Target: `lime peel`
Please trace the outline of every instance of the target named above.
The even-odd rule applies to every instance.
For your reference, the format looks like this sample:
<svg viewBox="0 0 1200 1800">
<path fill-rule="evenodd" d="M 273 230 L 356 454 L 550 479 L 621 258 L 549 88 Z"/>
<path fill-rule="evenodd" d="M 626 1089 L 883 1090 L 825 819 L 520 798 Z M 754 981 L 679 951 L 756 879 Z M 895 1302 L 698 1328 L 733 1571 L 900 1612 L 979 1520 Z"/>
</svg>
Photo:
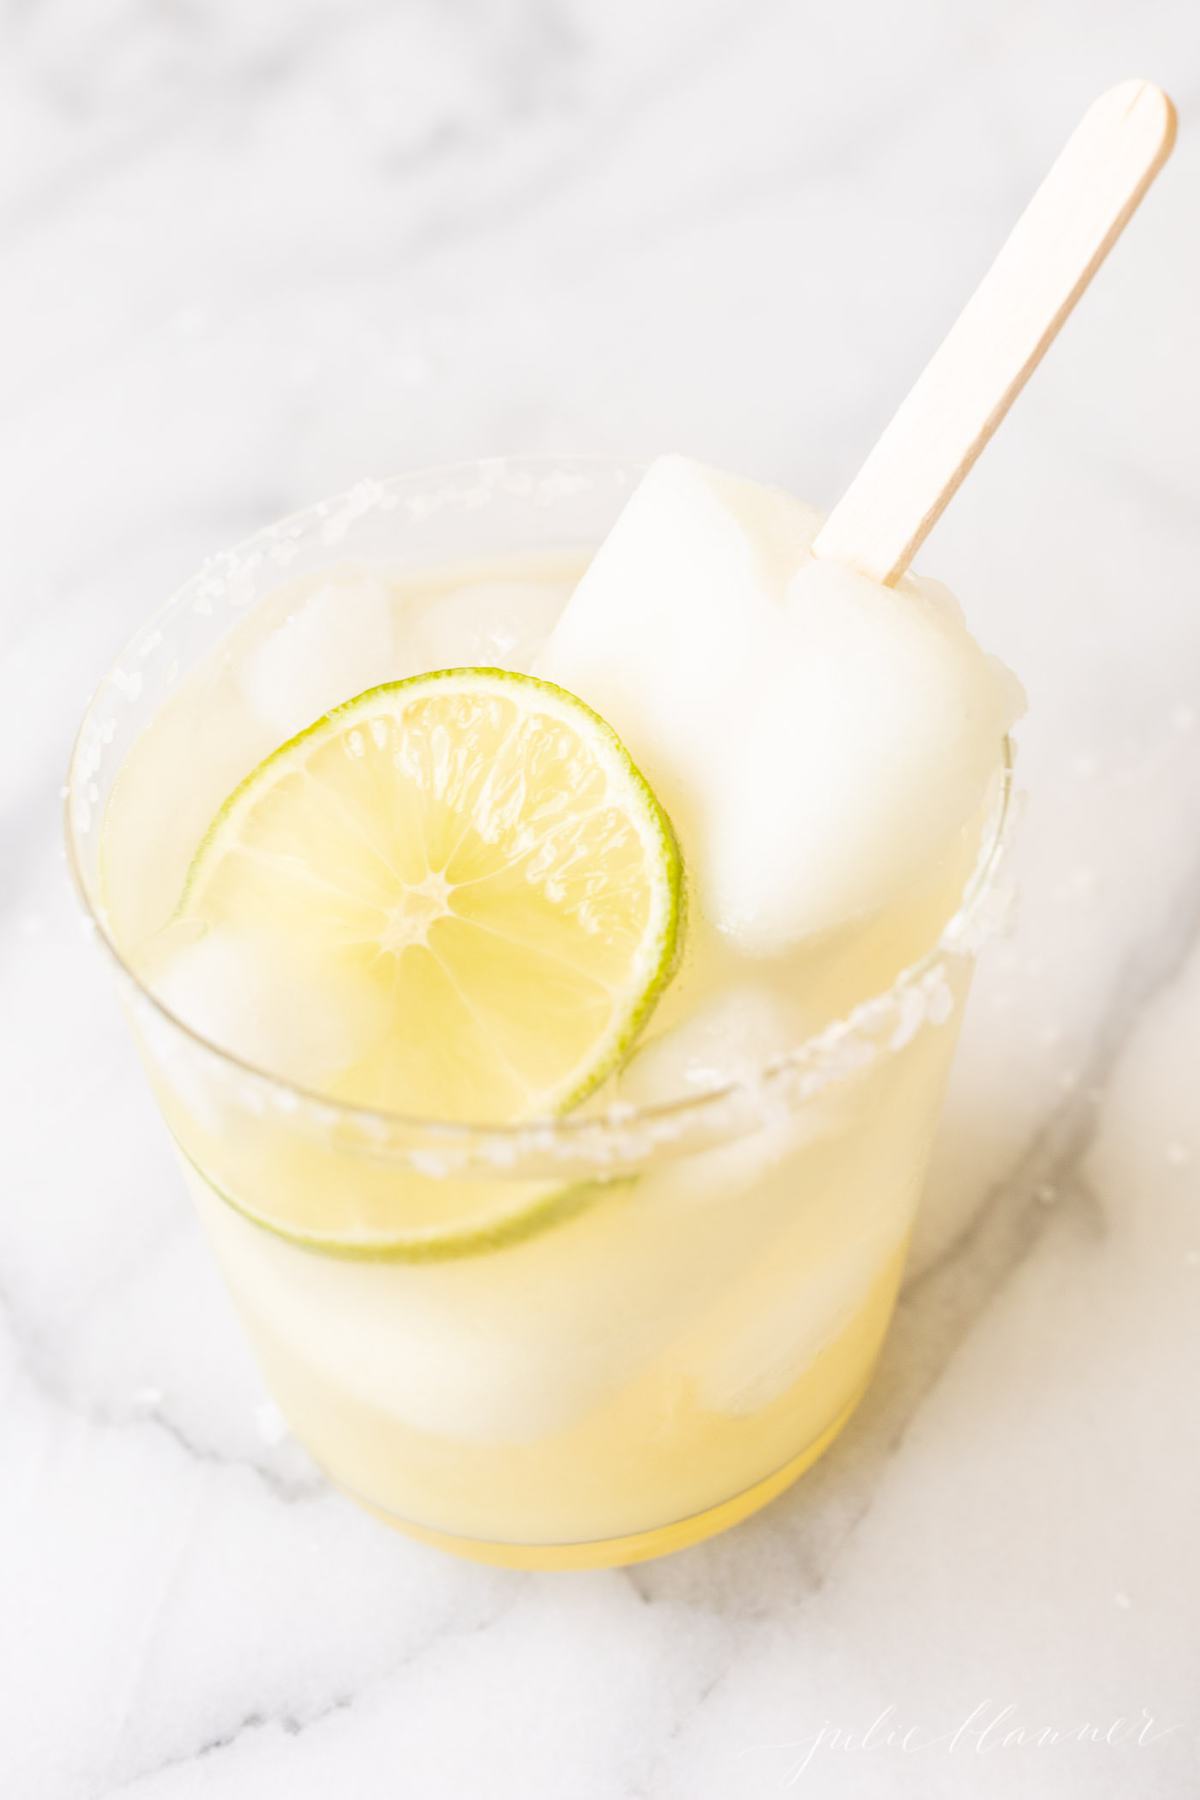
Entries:
<svg viewBox="0 0 1200 1800">
<path fill-rule="evenodd" d="M 464 1221 L 460 1226 L 419 1229 L 404 1236 L 353 1239 L 291 1229 L 273 1216 L 266 1216 L 239 1200 L 200 1166 L 173 1132 L 173 1145 L 186 1166 L 217 1199 L 250 1224 L 266 1230 L 301 1251 L 345 1261 L 424 1264 L 449 1261 L 509 1249 L 578 1217 L 600 1200 L 635 1186 L 635 1177 L 624 1175 L 594 1181 L 550 1186 L 531 1200 L 524 1194 L 508 1211 L 500 1207 L 486 1218 Z M 516 1183 L 493 1182 L 499 1197 Z"/>
</svg>

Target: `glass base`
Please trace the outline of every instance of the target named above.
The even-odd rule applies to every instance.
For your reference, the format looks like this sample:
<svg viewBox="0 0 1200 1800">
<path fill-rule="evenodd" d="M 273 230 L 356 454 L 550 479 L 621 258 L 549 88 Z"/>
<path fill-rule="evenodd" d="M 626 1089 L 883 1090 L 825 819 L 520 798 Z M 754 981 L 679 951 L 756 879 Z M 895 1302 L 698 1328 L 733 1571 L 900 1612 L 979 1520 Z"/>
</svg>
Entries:
<svg viewBox="0 0 1200 1800">
<path fill-rule="evenodd" d="M 664 1556 L 697 1544 L 737 1524 L 774 1500 L 818 1460 L 849 1420 L 861 1398 L 866 1384 L 819 1437 L 780 1469 L 730 1499 L 680 1521 L 618 1538 L 566 1544 L 531 1544 L 492 1542 L 450 1535 L 402 1519 L 344 1489 L 353 1500 L 388 1526 L 435 1548 L 472 1561 L 520 1570 L 583 1570 L 622 1566 Z"/>
</svg>

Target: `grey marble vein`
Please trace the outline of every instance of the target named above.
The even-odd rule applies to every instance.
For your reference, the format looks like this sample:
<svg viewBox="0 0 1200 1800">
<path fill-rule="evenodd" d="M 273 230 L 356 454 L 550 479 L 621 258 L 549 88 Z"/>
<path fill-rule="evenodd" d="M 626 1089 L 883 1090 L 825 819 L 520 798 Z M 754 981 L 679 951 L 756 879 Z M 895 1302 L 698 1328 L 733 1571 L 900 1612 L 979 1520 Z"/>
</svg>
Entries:
<svg viewBox="0 0 1200 1800">
<path fill-rule="evenodd" d="M 106 1401 L 81 1395 L 59 1369 L 44 1332 L 22 1314 L 15 1300 L 0 1281 L 0 1327 L 5 1330 L 16 1353 L 20 1371 L 41 1401 L 103 1431 L 124 1432 L 148 1431 L 163 1434 L 189 1461 L 217 1469 L 252 1474 L 276 1500 L 291 1505 L 328 1492 L 326 1480 L 314 1469 L 292 1474 L 280 1470 L 265 1459 L 234 1455 L 195 1440 L 169 1412 L 161 1400 Z"/>
</svg>

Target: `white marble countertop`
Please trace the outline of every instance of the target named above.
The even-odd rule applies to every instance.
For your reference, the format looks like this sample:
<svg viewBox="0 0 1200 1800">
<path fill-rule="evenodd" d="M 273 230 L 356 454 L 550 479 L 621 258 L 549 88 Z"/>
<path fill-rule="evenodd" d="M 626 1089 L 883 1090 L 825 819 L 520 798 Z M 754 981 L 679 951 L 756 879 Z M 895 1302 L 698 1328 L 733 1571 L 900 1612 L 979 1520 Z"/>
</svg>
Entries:
<svg viewBox="0 0 1200 1800">
<path fill-rule="evenodd" d="M 1200 1103 L 1200 463 L 1200 133 L 1200 32 L 1192 0 L 759 4 L 756 0 L 198 3 L 34 1 L 0 13 L 2 643 L 0 969 L 0 1792 L 6 1800 L 305 1800 L 498 1795 L 530 1800 L 761 1796 L 1186 1796 L 1200 1792 Z M 102 968 L 76 922 L 59 851 L 57 799 L 70 733 L 88 690 L 128 631 L 211 549 L 360 476 L 503 449 L 687 450 L 829 503 L 952 315 L 1088 98 L 1131 73 L 1173 88 L 1184 120 L 1175 161 L 923 557 L 963 595 L 977 633 L 1025 675 L 1023 911 L 981 972 L 900 1315 L 872 1396 L 826 1463 L 765 1515 L 710 1546 L 627 1573 L 541 1578 L 479 1571 L 391 1537 L 331 1494 L 278 1432 L 188 1212 Z"/>
</svg>

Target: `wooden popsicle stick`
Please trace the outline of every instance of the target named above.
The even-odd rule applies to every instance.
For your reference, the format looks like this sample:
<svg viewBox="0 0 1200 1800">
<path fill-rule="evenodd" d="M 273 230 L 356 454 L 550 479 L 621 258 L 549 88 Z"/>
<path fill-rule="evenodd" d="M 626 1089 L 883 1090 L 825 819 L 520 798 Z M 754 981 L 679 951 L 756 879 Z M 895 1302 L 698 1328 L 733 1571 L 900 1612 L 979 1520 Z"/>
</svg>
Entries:
<svg viewBox="0 0 1200 1800">
<path fill-rule="evenodd" d="M 1091 105 L 1001 249 L 999 255 L 818 534 L 814 554 L 841 561 L 885 584 L 898 580 L 976 460 L 1123 229 L 1174 145 L 1175 110 L 1167 95 L 1148 81 L 1127 81 L 1103 94 Z"/>
</svg>

